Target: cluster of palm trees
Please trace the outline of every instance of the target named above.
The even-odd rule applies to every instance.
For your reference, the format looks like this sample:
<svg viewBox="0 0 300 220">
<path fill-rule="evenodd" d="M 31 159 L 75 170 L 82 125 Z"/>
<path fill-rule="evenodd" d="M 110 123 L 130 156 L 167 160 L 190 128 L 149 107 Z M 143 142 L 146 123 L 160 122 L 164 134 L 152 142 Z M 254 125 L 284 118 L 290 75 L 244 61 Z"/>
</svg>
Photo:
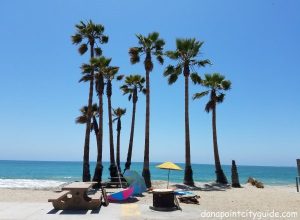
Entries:
<svg viewBox="0 0 300 220">
<path fill-rule="evenodd" d="M 165 43 L 163 39 L 159 38 L 159 33 L 153 32 L 145 36 L 137 34 L 138 45 L 129 49 L 130 62 L 133 64 L 139 63 L 142 57 L 145 71 L 145 78 L 139 75 L 130 75 L 125 77 L 124 83 L 120 88 L 124 95 L 128 95 L 128 100 L 132 102 L 132 116 L 130 136 L 125 170 L 130 169 L 133 149 L 133 143 L 135 123 L 136 106 L 138 99 L 138 94 L 142 93 L 146 95 L 145 138 L 143 172 L 142 172 L 147 188 L 151 187 L 151 176 L 149 167 L 150 133 L 150 74 L 154 68 L 153 58 L 157 60 L 160 65 L 164 64 L 164 55 L 175 61 L 174 65 L 168 65 L 163 73 L 168 79 L 169 84 L 175 83 L 181 73 L 184 77 L 185 83 L 185 166 L 184 183 L 188 185 L 194 185 L 193 174 L 191 163 L 189 123 L 189 78 L 195 84 L 207 88 L 207 90 L 194 94 L 192 99 L 198 99 L 208 95 L 211 97 L 205 107 L 206 112 L 212 112 L 213 141 L 217 182 L 220 183 L 227 183 L 227 179 L 222 169 L 219 156 L 218 149 L 216 126 L 216 108 L 217 104 L 223 102 L 225 95 L 224 91 L 229 90 L 232 83 L 219 73 L 206 74 L 203 80 L 195 70 L 196 67 L 204 67 L 212 63 L 207 59 L 199 60 L 200 52 L 203 43 L 194 39 L 176 39 L 176 50 L 163 52 Z M 123 80 L 124 76 L 118 74 L 119 67 L 111 66 L 111 58 L 103 57 L 100 45 L 108 42 L 109 38 L 104 33 L 104 25 L 96 24 L 91 21 L 85 22 L 81 22 L 75 26 L 77 31 L 72 37 L 72 42 L 79 46 L 78 51 L 82 55 L 89 51 L 90 55 L 89 63 L 81 65 L 81 69 L 83 75 L 79 82 L 89 82 L 89 90 L 88 105 L 81 108 L 81 114 L 76 120 L 77 123 L 86 124 L 83 163 L 83 181 L 91 181 L 89 162 L 89 154 L 90 134 L 93 130 L 96 136 L 97 148 L 97 161 L 94 175 L 92 180 L 101 183 L 103 170 L 102 161 L 103 137 L 103 98 L 104 92 L 106 92 L 108 112 L 110 153 L 110 177 L 117 177 L 121 171 L 120 162 L 120 143 L 121 121 L 122 116 L 126 113 L 126 109 L 119 108 L 113 109 L 111 100 L 112 96 L 112 83 L 114 79 L 119 80 Z M 113 122 L 117 121 L 117 136 L 116 159 L 115 158 L 114 145 Z M 98 105 L 93 103 L 93 97 L 94 89 L 98 97 Z"/>
</svg>

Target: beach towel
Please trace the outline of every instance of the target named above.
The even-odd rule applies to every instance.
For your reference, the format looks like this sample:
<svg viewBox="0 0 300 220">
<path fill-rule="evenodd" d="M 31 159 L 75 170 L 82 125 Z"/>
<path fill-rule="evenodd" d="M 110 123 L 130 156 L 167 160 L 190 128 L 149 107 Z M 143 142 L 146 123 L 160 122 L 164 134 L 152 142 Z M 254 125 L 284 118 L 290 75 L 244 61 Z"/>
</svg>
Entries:
<svg viewBox="0 0 300 220">
<path fill-rule="evenodd" d="M 193 193 L 189 191 L 176 190 L 174 191 L 175 195 L 192 195 Z"/>
</svg>

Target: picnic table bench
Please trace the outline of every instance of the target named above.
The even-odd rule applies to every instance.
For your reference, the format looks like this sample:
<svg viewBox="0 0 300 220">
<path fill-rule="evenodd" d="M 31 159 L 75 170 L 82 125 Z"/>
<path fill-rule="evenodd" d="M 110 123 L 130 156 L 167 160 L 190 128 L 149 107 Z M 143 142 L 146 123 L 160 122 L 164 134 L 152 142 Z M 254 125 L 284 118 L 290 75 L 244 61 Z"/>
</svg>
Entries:
<svg viewBox="0 0 300 220">
<path fill-rule="evenodd" d="M 62 210 L 71 209 L 80 209 L 84 210 L 91 209 L 95 209 L 99 208 L 102 203 L 102 199 L 106 199 L 105 190 L 103 189 L 100 191 L 96 191 L 93 195 L 88 192 L 91 188 L 97 182 L 74 182 L 70 184 L 63 187 L 62 188 L 62 192 L 58 193 L 51 198 L 48 199 L 48 202 L 52 202 L 54 208 L 57 209 L 64 209 Z M 106 205 L 106 200 L 105 202 Z"/>
</svg>

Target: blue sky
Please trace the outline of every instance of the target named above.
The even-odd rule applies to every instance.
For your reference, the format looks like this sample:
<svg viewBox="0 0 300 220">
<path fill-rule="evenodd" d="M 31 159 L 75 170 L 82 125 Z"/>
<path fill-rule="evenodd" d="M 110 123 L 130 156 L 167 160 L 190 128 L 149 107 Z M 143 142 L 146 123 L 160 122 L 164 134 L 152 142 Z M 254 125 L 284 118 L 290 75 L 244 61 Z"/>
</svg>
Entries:
<svg viewBox="0 0 300 220">
<path fill-rule="evenodd" d="M 131 65 L 129 61 L 128 48 L 137 44 L 135 33 L 145 34 L 157 30 L 166 41 L 166 50 L 175 49 L 175 38 L 194 37 L 204 42 L 202 57 L 210 59 L 214 65 L 199 70 L 199 74 L 220 72 L 232 81 L 232 90 L 228 92 L 225 102 L 218 107 L 217 123 L 221 159 L 224 164 L 230 164 L 233 158 L 238 164 L 273 165 L 294 166 L 299 153 L 300 100 L 298 94 L 300 76 L 299 72 L 300 30 L 300 2 L 295 0 L 211 1 L 188 0 L 184 1 L 142 1 L 138 0 L 122 1 L 62 1 L 58 0 L 44 1 L 31 0 L 25 1 L 11 1 L 5 0 L 0 3 L 1 10 L 0 21 L 1 32 L 0 39 L 0 101 L 0 159 L 49 160 L 81 160 L 82 156 L 85 127 L 74 123 L 79 108 L 87 103 L 88 85 L 78 83 L 81 63 L 88 61 L 88 56 L 80 56 L 75 46 L 71 44 L 70 37 L 75 32 L 74 25 L 81 20 L 91 19 L 95 22 L 103 24 L 110 39 L 108 44 L 103 46 L 104 55 L 113 58 L 112 64 L 120 66 L 120 72 L 127 74 L 135 73 L 144 74 L 143 64 Z M 179 78 L 176 84 L 169 86 L 162 74 L 164 67 L 171 62 L 167 58 L 163 67 L 156 63 L 151 76 L 151 115 L 150 160 L 184 162 L 184 95 L 183 78 Z M 204 112 L 205 100 L 190 102 L 190 122 L 192 163 L 213 163 L 211 116 Z M 114 83 L 113 106 L 127 107 L 127 114 L 124 118 L 121 138 L 122 160 L 126 158 L 130 130 L 131 104 L 119 91 L 120 83 Z M 138 102 L 133 161 L 143 161 L 145 98 L 141 96 Z M 108 127 L 105 120 L 104 160 L 109 160 Z M 96 145 L 92 134 L 91 153 L 91 161 L 96 159 Z M 191 86 L 190 94 L 203 89 L 196 86 Z M 104 113 L 107 119 L 106 104 Z"/>
</svg>

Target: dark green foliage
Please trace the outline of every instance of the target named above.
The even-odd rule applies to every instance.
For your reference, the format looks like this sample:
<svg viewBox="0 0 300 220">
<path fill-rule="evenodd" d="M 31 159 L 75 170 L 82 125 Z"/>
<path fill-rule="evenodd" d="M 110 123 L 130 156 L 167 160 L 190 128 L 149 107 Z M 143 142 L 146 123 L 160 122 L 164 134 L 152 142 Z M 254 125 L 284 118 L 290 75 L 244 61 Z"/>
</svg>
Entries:
<svg viewBox="0 0 300 220">
<path fill-rule="evenodd" d="M 88 48 L 87 44 L 81 44 L 79 48 L 78 49 L 78 50 L 81 55 L 85 54 L 88 49 Z"/>
<path fill-rule="evenodd" d="M 119 107 L 115 109 L 113 109 L 113 118 L 114 116 L 113 122 L 115 122 L 117 120 L 121 119 L 122 116 L 125 115 L 126 111 L 126 108 L 123 109 Z"/>
<path fill-rule="evenodd" d="M 77 45 L 80 44 L 79 48 L 78 49 L 79 53 L 82 55 L 86 53 L 88 49 L 88 45 L 90 45 L 94 47 L 96 45 L 94 52 L 95 52 L 97 56 L 99 56 L 103 53 L 97 43 L 104 44 L 108 42 L 108 36 L 104 35 L 104 26 L 100 24 L 95 24 L 90 20 L 87 22 L 80 21 L 80 23 L 75 25 L 76 29 L 76 33 L 72 36 L 71 37 L 72 43 Z M 85 40 L 85 42 L 81 42 Z"/>
<path fill-rule="evenodd" d="M 151 55 L 155 56 L 159 63 L 163 64 L 164 61 L 163 56 L 163 48 L 165 44 L 164 40 L 159 38 L 159 33 L 155 32 L 151 32 L 153 33 L 148 34 L 148 36 L 144 36 L 140 34 L 135 35 L 138 39 L 139 47 L 131 47 L 129 50 L 130 60 L 132 64 L 134 64 L 140 62 L 140 56 L 142 55 L 146 55 L 146 58 L 144 63 L 146 68 L 151 71 L 153 67 L 152 61 L 151 59 Z M 150 60 L 146 61 L 147 59 L 147 54 L 150 59 Z"/>
<path fill-rule="evenodd" d="M 76 118 L 75 122 L 79 124 L 86 124 L 88 120 L 88 114 L 87 116 L 88 108 L 87 106 L 84 106 L 80 109 L 81 115 Z M 97 116 L 98 114 L 98 107 L 96 103 L 92 105 L 92 116 Z M 93 126 L 90 127 L 93 128 Z"/>
<path fill-rule="evenodd" d="M 196 73 L 191 73 L 190 76 L 191 79 L 194 84 L 200 84 L 201 82 L 201 77 Z"/>
<path fill-rule="evenodd" d="M 102 51 L 101 48 L 98 47 L 94 49 L 95 51 L 96 56 L 101 56 L 102 55 Z"/>
<path fill-rule="evenodd" d="M 225 76 L 222 75 L 218 73 L 214 73 L 212 74 L 205 74 L 205 79 L 200 83 L 205 87 L 209 89 L 207 90 L 199 93 L 195 93 L 193 97 L 193 99 L 199 99 L 209 94 L 210 94 L 210 98 L 205 107 L 205 112 L 209 112 L 214 108 L 216 104 L 221 103 L 224 101 L 225 95 L 222 91 L 226 91 L 230 89 L 231 87 L 231 83 L 229 80 L 225 80 Z"/>
<path fill-rule="evenodd" d="M 200 49 L 203 44 L 203 42 L 196 41 L 196 39 L 193 38 L 189 39 L 177 39 L 176 42 L 176 50 L 174 51 L 168 51 L 164 54 L 171 59 L 177 61 L 177 66 L 169 65 L 165 68 L 164 75 L 164 76 L 169 78 L 168 79 L 169 84 L 173 83 L 178 79 L 178 75 L 182 74 L 184 69 L 188 71 L 189 72 L 190 67 L 191 68 L 198 67 L 203 67 L 211 63 L 208 59 L 202 60 L 197 60 L 197 58 L 201 53 Z M 195 84 L 200 84 L 201 82 L 201 77 L 195 72 L 190 74 L 188 73 L 191 79 Z"/>
</svg>

